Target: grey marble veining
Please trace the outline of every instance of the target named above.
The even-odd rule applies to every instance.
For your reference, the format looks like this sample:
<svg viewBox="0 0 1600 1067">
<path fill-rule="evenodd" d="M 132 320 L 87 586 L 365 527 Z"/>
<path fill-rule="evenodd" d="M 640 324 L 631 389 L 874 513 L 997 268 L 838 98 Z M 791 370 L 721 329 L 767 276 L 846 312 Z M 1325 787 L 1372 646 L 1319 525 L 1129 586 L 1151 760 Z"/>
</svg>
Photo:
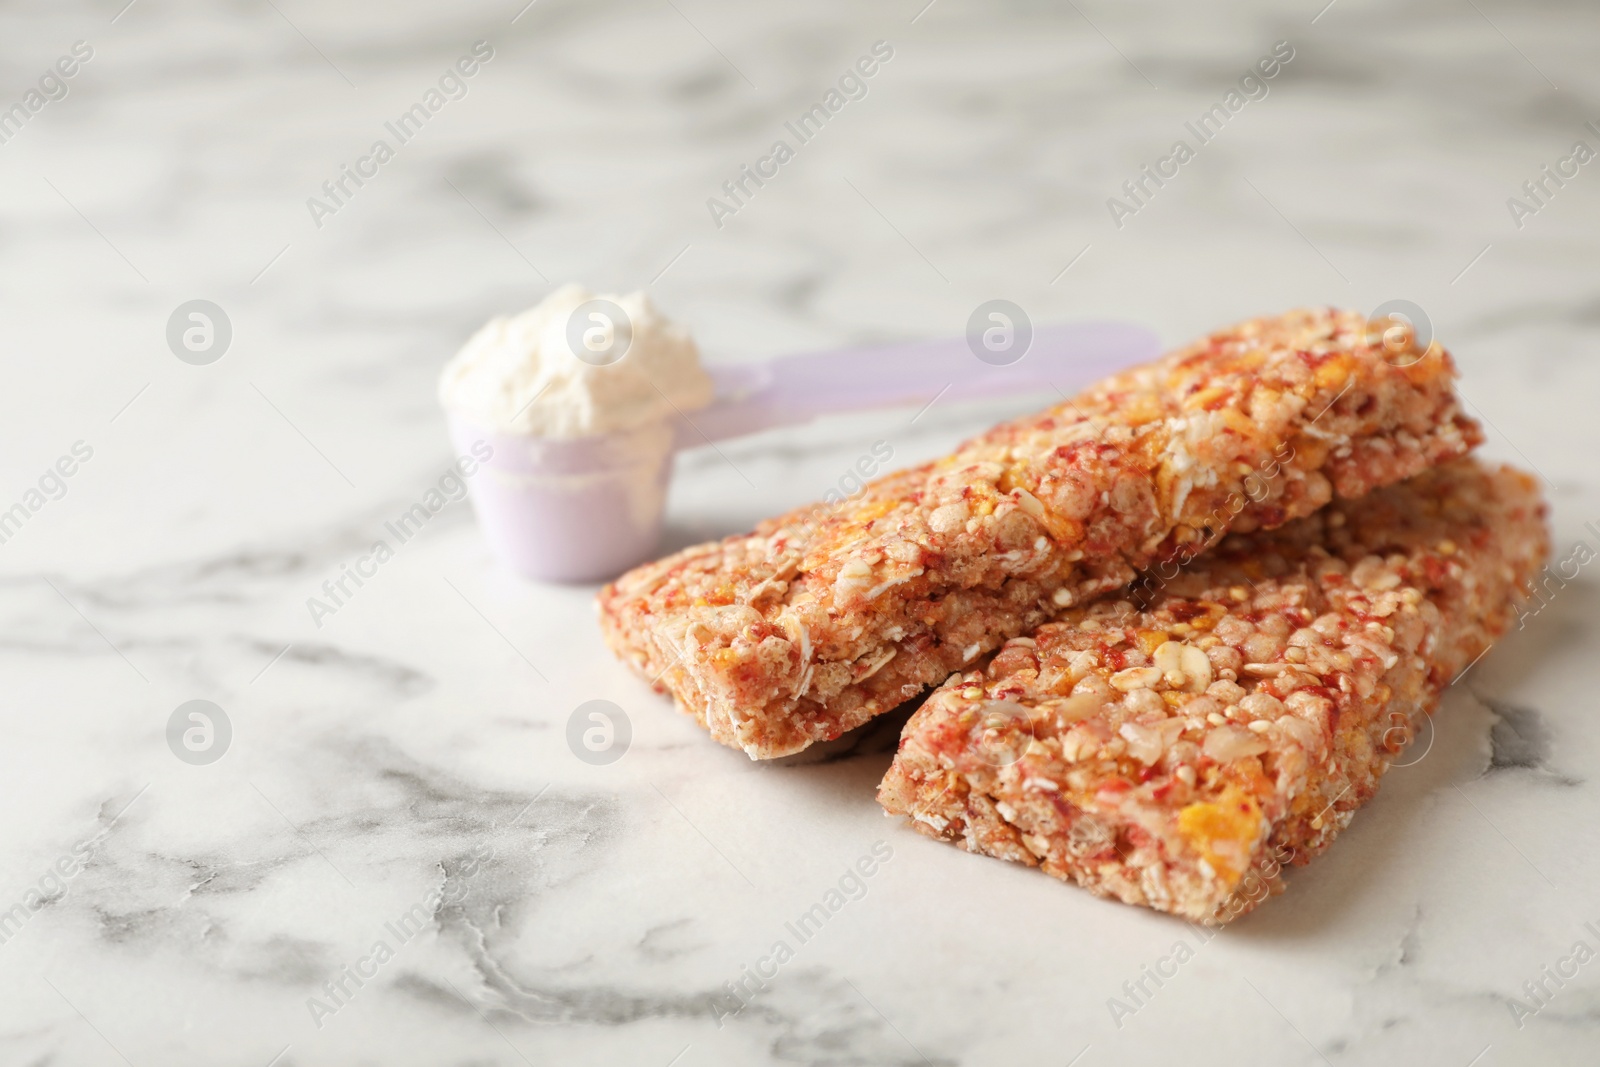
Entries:
<svg viewBox="0 0 1600 1067">
<path fill-rule="evenodd" d="M 719 360 L 959 332 L 978 302 L 1003 295 L 1043 322 L 1094 315 L 1140 320 L 1175 342 L 1238 317 L 1306 303 L 1417 302 L 1457 358 L 1492 456 L 1536 469 L 1548 485 L 1558 560 L 1600 548 L 1598 162 L 1587 163 L 1518 219 L 1507 202 L 1581 140 L 1600 150 L 1593 4 L 1324 1 L 1121 7 L 1106 3 L 736 5 L 715 0 L 465 0 L 461 4 L 40 0 L 0 5 L 0 427 L 0 513 L 20 502 L 79 441 L 93 452 L 0 543 L 0 798 L 0 1062 L 26 1064 L 831 1064 L 1587 1064 L 1600 1046 L 1600 962 L 1556 982 L 1580 941 L 1599 951 L 1597 585 L 1583 562 L 1445 700 L 1431 737 L 1327 856 L 1291 876 L 1288 894 L 1215 937 L 923 839 L 882 817 L 871 796 L 896 743 L 897 718 L 773 766 L 719 748 L 604 653 L 588 589 L 524 584 L 494 568 L 464 503 L 450 503 L 330 617 L 313 619 L 306 602 L 436 481 L 451 457 L 432 391 L 439 366 L 473 327 L 572 278 L 600 288 L 644 287 Z M 977 404 L 949 395 L 928 410 L 861 413 L 681 456 L 668 521 L 669 546 L 723 534 L 823 493 L 877 440 L 910 464 L 1048 396 Z M 706 203 L 880 39 L 894 48 L 867 88 L 719 227 Z M 1281 40 L 1295 58 L 1119 228 L 1106 203 Z M 307 203 L 481 39 L 494 57 L 320 227 Z M 234 331 L 223 359 L 191 367 L 167 348 L 167 317 L 196 297 L 221 305 Z M 594 698 L 625 709 L 633 740 L 620 762 L 591 766 L 568 748 L 568 716 Z M 168 717 L 194 698 L 223 707 L 233 736 L 217 762 L 185 763 L 168 744 Z M 94 53 L 14 132 L 2 120 L 82 40 Z M 1177 974 L 1133 999 L 1126 989 L 1178 954 Z"/>
</svg>

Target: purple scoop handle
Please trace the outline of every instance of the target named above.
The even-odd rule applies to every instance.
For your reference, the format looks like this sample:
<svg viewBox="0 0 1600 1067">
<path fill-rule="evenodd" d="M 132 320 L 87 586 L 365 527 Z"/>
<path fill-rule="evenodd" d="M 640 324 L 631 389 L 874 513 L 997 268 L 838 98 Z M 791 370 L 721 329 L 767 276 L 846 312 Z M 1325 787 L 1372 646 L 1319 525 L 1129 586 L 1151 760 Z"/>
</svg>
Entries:
<svg viewBox="0 0 1600 1067">
<path fill-rule="evenodd" d="M 677 428 L 676 448 L 684 448 L 776 427 L 806 422 L 827 413 L 927 403 L 943 397 L 958 402 L 1053 388 L 1069 395 L 1098 379 L 1160 354 L 1159 337 L 1145 327 L 1113 321 L 1091 321 L 1037 328 L 1021 354 L 1003 349 L 1004 334 L 992 335 L 1000 351 L 986 349 L 983 338 L 971 346 L 965 338 L 928 340 L 781 357 L 764 363 L 720 365 L 708 368 L 716 385 L 716 401 L 682 420 Z"/>
</svg>

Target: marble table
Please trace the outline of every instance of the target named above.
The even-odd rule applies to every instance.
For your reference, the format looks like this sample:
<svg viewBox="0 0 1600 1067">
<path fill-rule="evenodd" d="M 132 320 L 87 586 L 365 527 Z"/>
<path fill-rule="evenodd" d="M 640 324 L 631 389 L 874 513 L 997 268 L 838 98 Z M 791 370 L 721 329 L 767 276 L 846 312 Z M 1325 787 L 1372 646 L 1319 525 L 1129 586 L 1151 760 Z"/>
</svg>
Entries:
<svg viewBox="0 0 1600 1067">
<path fill-rule="evenodd" d="M 473 327 L 573 279 L 605 291 L 643 287 L 718 360 L 960 332 L 977 303 L 1001 296 L 1043 323 L 1106 315 L 1149 324 L 1173 343 L 1239 317 L 1309 303 L 1415 302 L 1457 357 L 1492 456 L 1538 470 L 1549 492 L 1560 559 L 1600 549 L 1598 165 L 1575 158 L 1575 141 L 1600 150 L 1594 7 L 1449 0 L 1119 5 L 936 0 L 772 6 L 704 0 L 462 0 L 455 4 L 26 0 L 0 9 L 0 427 L 1 588 L 0 1063 L 81 1065 L 952 1064 L 1592 1064 L 1600 1025 L 1600 944 L 1596 577 L 1574 561 L 1540 609 L 1446 696 L 1434 733 L 1326 858 L 1292 875 L 1288 894 L 1216 936 L 922 839 L 881 814 L 871 796 L 896 742 L 892 720 L 778 766 L 717 747 L 605 654 L 592 619 L 592 588 L 531 585 L 496 568 L 464 503 L 449 499 L 327 618 L 306 604 L 439 482 L 452 458 L 431 390 L 440 365 Z M 909 464 L 1047 396 L 978 403 L 946 395 L 931 408 L 840 417 L 681 456 L 668 519 L 671 546 L 726 533 L 823 494 L 877 441 Z M 595 764 L 568 746 L 568 719 L 591 699 L 623 708 L 632 732 L 623 759 Z M 882 41 L 889 54 L 802 138 L 789 131 Z M 1281 40 L 1293 58 L 1245 81 Z M 746 164 L 770 173 L 730 200 Z"/>
</svg>

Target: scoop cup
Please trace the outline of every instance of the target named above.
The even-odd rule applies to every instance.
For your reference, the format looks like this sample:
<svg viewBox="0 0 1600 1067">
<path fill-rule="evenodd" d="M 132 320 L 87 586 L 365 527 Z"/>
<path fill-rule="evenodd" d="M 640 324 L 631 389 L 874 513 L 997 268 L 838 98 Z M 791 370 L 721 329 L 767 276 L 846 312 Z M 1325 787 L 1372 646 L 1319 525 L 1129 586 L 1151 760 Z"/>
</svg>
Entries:
<svg viewBox="0 0 1600 1067">
<path fill-rule="evenodd" d="M 447 413 L 451 438 L 458 452 L 465 454 L 481 441 L 493 449 L 469 487 L 476 515 L 494 554 L 507 568 L 524 577 L 552 581 L 582 582 L 603 580 L 648 557 L 659 541 L 674 448 L 674 426 L 668 421 L 646 425 L 626 432 L 571 439 L 553 439 L 485 430 Z"/>
</svg>

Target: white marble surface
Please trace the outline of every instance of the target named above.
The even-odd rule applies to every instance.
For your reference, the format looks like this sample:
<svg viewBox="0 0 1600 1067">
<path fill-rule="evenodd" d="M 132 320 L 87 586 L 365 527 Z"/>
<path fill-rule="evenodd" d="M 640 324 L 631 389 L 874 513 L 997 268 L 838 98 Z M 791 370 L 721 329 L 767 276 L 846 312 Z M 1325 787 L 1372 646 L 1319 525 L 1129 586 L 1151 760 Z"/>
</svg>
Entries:
<svg viewBox="0 0 1600 1067">
<path fill-rule="evenodd" d="M 1600 163 L 1588 165 L 1518 230 L 1505 201 L 1600 119 L 1592 4 L 1354 0 L 1201 5 L 932 4 L 743 5 L 709 0 L 537 1 L 465 0 L 451 5 L 137 0 L 40 0 L 0 6 L 0 106 L 9 106 L 79 39 L 94 56 L 0 151 L 0 509 L 82 440 L 94 454 L 0 548 L 4 742 L 0 747 L 0 911 L 19 902 L 0 950 L 0 1062 L 23 1064 L 697 1064 L 1592 1063 L 1600 1043 L 1600 962 L 1590 963 L 1519 1029 L 1511 1000 L 1598 925 L 1596 579 L 1587 569 L 1448 695 L 1426 758 L 1399 771 L 1328 857 L 1292 876 L 1290 893 L 1203 945 L 1183 925 L 926 841 L 882 817 L 871 796 L 895 740 L 891 723 L 796 764 L 761 766 L 714 745 L 603 653 L 586 588 L 535 587 L 495 569 L 463 504 L 448 507 L 319 630 L 304 603 L 438 478 L 450 456 L 431 390 L 440 362 L 488 314 L 527 305 L 561 280 L 649 289 L 719 359 L 958 331 L 979 300 L 1009 297 L 1042 322 L 1106 314 L 1148 323 L 1173 342 L 1244 315 L 1310 302 L 1418 301 L 1461 362 L 1466 395 L 1492 426 L 1489 454 L 1537 467 L 1549 483 L 1560 554 L 1600 525 L 1597 239 Z M 776 509 L 820 496 L 875 439 L 909 463 L 1034 400 L 975 408 L 949 396 L 912 426 L 906 411 L 848 418 L 682 457 L 671 506 L 673 543 L 733 531 Z M 719 230 L 704 202 L 880 38 L 895 55 L 839 117 Z M 1296 48 L 1288 68 L 1119 231 L 1104 203 L 1281 38 Z M 481 38 L 494 59 L 319 230 L 304 203 Z M 609 767 L 580 763 L 564 743 L 568 713 L 597 697 L 627 709 L 633 747 Z M 167 316 L 194 297 L 223 306 L 235 336 L 220 362 L 191 367 L 166 348 Z M 192 767 L 168 751 L 167 718 L 187 699 L 216 701 L 234 726 L 224 758 Z M 881 840 L 893 857 L 803 946 L 785 930 Z M 710 999 L 784 938 L 797 948 L 768 990 L 719 1028 Z M 338 1012 L 314 1021 L 307 998 L 383 938 L 395 952 Z M 1116 1020 L 1107 1002 L 1185 938 L 1197 951 L 1134 1015 Z M 422 901 L 426 927 L 402 944 L 385 926 Z"/>
</svg>

